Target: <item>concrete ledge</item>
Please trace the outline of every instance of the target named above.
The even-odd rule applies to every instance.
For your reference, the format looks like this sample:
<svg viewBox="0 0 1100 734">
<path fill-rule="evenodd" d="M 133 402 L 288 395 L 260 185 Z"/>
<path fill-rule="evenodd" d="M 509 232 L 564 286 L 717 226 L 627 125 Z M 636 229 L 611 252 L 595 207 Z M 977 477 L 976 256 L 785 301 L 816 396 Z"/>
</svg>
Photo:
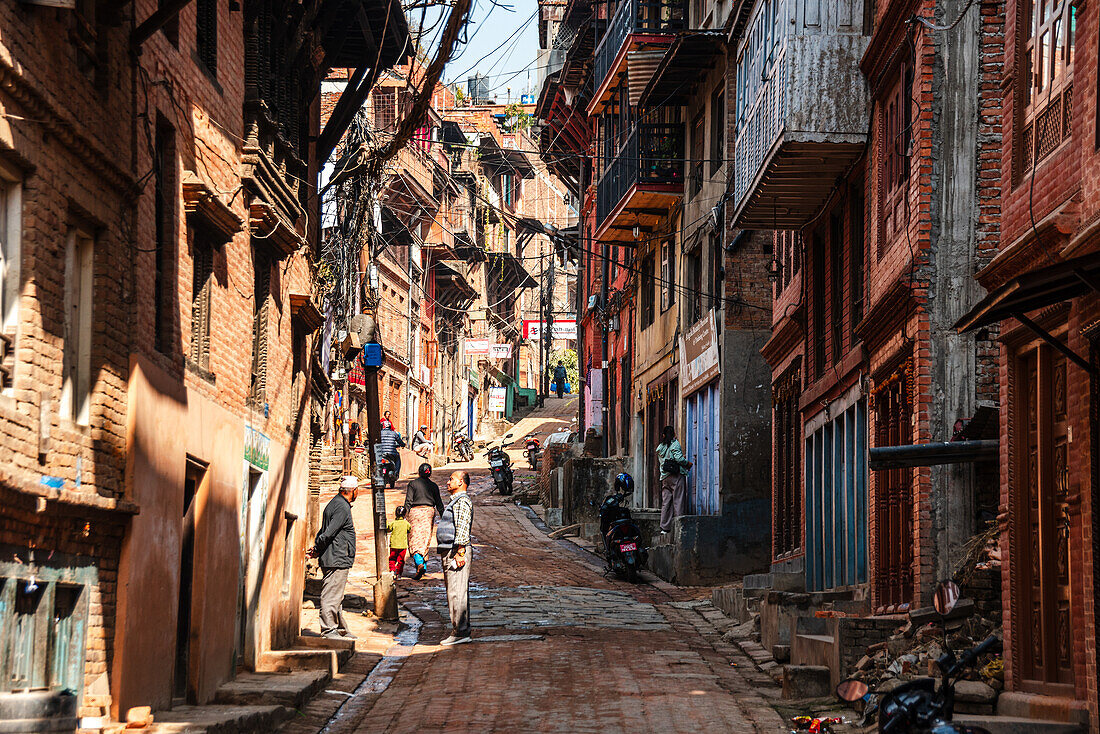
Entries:
<svg viewBox="0 0 1100 734">
<path fill-rule="evenodd" d="M 1089 723 L 1087 704 L 1081 700 L 1012 691 L 1004 691 L 998 698 L 996 712 L 1000 716 L 1071 723 L 1086 727 Z"/>
</svg>

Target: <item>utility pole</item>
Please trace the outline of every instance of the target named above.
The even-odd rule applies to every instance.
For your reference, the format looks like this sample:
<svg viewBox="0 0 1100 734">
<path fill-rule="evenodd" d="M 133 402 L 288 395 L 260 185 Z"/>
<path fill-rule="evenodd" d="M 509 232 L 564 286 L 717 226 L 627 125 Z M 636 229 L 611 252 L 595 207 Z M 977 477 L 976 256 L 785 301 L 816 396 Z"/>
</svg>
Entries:
<svg viewBox="0 0 1100 734">
<path fill-rule="evenodd" d="M 374 608 L 376 616 L 385 620 L 394 620 L 398 618 L 396 596 L 394 592 L 394 578 L 388 567 L 388 537 L 386 533 L 387 515 L 385 500 L 385 484 L 378 469 L 376 458 L 376 449 L 380 441 L 381 422 L 378 389 L 377 368 L 365 370 L 367 384 L 365 386 L 368 420 L 368 447 L 367 454 L 370 468 L 372 507 L 375 541 L 375 569 L 377 581 L 374 586 Z"/>
<path fill-rule="evenodd" d="M 553 302 L 555 268 L 556 260 L 556 254 L 554 245 L 551 240 L 550 260 L 548 270 L 547 289 L 545 305 L 544 326 L 541 334 L 546 356 L 546 363 L 549 370 L 555 369 L 551 363 L 553 332 L 553 319 L 554 315 Z M 559 385 L 558 389 L 562 391 L 563 387 Z"/>
<path fill-rule="evenodd" d="M 547 378 L 548 356 L 544 349 L 545 345 L 543 335 L 545 324 L 540 331 L 539 344 L 539 358 L 540 368 L 539 381 L 538 404 L 540 408 L 544 406 L 544 401 L 548 393 L 548 387 L 549 383 Z M 539 318 L 542 319 L 545 310 L 546 284 L 545 276 L 546 272 L 546 263 L 540 256 L 540 301 Z"/>
</svg>

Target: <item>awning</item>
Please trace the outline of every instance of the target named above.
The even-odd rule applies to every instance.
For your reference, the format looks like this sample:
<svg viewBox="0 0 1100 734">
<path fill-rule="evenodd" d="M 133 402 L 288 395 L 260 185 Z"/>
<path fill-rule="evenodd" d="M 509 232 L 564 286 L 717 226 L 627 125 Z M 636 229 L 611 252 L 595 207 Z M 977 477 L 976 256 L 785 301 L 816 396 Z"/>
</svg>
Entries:
<svg viewBox="0 0 1100 734">
<path fill-rule="evenodd" d="M 1030 271 L 1014 278 L 990 293 L 954 325 L 955 330 L 963 332 L 990 325 L 1008 318 L 1015 318 L 1040 308 L 1081 296 L 1091 290 L 1100 291 L 1100 252 Z"/>
<path fill-rule="evenodd" d="M 322 46 L 326 53 L 325 65 L 335 68 L 356 68 L 362 66 L 388 68 L 405 60 L 412 52 L 407 21 L 402 6 L 398 0 L 383 2 L 365 2 L 361 0 L 326 0 L 319 14 L 319 24 L 327 29 L 322 38 Z"/>
<path fill-rule="evenodd" d="M 464 311 L 477 296 L 477 292 L 469 283 L 463 274 L 453 267 L 442 261 L 437 261 L 432 268 L 436 286 L 436 300 L 444 305 Z"/>
<path fill-rule="evenodd" d="M 512 148 L 501 147 L 494 137 L 490 135 L 481 136 L 479 148 L 480 162 L 495 173 L 514 173 L 526 178 L 534 177 L 534 167 L 523 152 Z"/>
<path fill-rule="evenodd" d="M 523 289 L 538 286 L 537 282 L 525 269 L 520 260 L 510 253 L 488 252 L 487 256 L 488 262 L 487 275 L 500 275 L 500 288 L 505 289 Z"/>
<path fill-rule="evenodd" d="M 722 31 L 688 31 L 680 34 L 663 56 L 648 84 L 640 96 L 639 106 L 684 106 L 692 96 L 695 88 L 725 51 L 726 45 Z"/>
</svg>

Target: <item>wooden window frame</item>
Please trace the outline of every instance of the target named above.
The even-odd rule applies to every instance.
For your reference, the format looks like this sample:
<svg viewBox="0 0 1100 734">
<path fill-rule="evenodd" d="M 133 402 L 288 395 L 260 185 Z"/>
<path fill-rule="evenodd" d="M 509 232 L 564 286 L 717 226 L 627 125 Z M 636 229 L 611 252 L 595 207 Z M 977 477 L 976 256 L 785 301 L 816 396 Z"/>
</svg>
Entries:
<svg viewBox="0 0 1100 734">
<path fill-rule="evenodd" d="M 95 237 L 85 229 L 73 226 L 69 232 L 66 250 L 65 273 L 65 299 L 62 413 L 66 419 L 80 425 L 88 425 L 90 421 L 91 393 L 91 372 L 94 337 L 95 285 Z"/>
<path fill-rule="evenodd" d="M 1046 158 L 1072 136 L 1072 100 L 1074 56 L 1076 37 L 1076 5 L 1074 0 L 1021 0 L 1018 6 L 1017 23 L 1017 63 L 1020 70 L 1017 86 L 1019 136 L 1017 140 L 1016 163 L 1016 184 L 1022 180 L 1021 174 Z"/>
<path fill-rule="evenodd" d="M 801 367 L 797 363 L 787 369 L 773 384 L 773 438 L 775 449 L 773 453 L 774 505 L 773 534 L 773 558 L 777 560 L 802 551 L 802 491 L 801 450 L 803 440 L 801 414 L 798 403 L 801 393 Z"/>
<path fill-rule="evenodd" d="M 655 273 L 656 264 L 654 253 L 650 252 L 642 259 L 640 271 L 639 284 L 640 293 L 639 300 L 641 305 L 640 314 L 641 318 L 640 325 L 643 331 L 655 321 L 656 299 L 655 286 L 656 288 Z"/>
<path fill-rule="evenodd" d="M 202 226 L 190 228 L 193 270 L 192 284 L 191 334 L 189 348 L 189 366 L 207 379 L 212 379 L 211 362 L 211 335 L 210 331 L 214 282 L 214 264 L 215 238 Z"/>
<path fill-rule="evenodd" d="M 254 272 L 252 345 L 249 398 L 254 407 L 263 407 L 267 400 L 267 389 L 270 348 L 270 322 L 271 280 L 272 260 L 263 247 L 255 247 L 253 256 Z"/>
<path fill-rule="evenodd" d="M 195 0 L 196 21 L 195 26 L 195 57 L 201 68 L 216 81 L 218 74 L 218 46 L 219 26 L 218 10 L 221 3 L 217 0 Z"/>
<path fill-rule="evenodd" d="M 878 248 L 878 258 L 882 257 L 889 245 L 900 234 L 905 234 L 905 229 L 908 225 L 908 202 L 911 167 L 910 153 L 912 147 L 914 119 L 912 113 L 912 91 L 914 82 L 912 66 L 906 62 L 902 62 L 896 71 L 885 96 L 881 101 L 880 128 L 881 132 L 879 173 L 880 181 L 880 234 Z"/>
<path fill-rule="evenodd" d="M 175 130 L 165 118 L 158 114 L 155 133 L 154 160 L 154 184 L 155 234 L 153 310 L 154 314 L 154 348 L 162 354 L 173 355 L 179 350 L 179 338 L 175 328 L 178 313 L 175 304 L 178 289 L 176 276 L 178 239 L 177 229 L 178 223 L 179 182 L 176 147 Z"/>
<path fill-rule="evenodd" d="M 725 148 L 725 127 L 726 113 L 725 90 L 725 80 L 723 79 L 712 93 L 710 102 L 711 112 L 711 139 L 710 143 L 711 159 L 711 173 L 713 177 L 724 166 Z"/>
</svg>

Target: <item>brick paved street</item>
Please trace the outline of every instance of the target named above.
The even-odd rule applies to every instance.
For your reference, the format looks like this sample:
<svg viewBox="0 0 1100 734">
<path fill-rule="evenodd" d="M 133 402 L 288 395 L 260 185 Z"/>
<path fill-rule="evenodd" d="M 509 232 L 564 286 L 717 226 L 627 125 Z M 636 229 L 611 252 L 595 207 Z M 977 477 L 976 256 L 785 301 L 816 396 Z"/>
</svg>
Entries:
<svg viewBox="0 0 1100 734">
<path fill-rule="evenodd" d="M 633 586 L 602 574 L 602 561 L 565 540 L 552 540 L 532 524 L 525 510 L 492 493 L 490 479 L 482 473 L 474 478 L 475 523 L 471 599 L 474 643 L 449 649 L 436 645 L 445 634 L 446 605 L 438 561 L 433 558 L 427 575 L 420 583 L 406 577 L 399 581 L 399 597 L 408 626 L 368 679 L 352 691 L 346 680 L 330 695 L 344 704 L 333 716 L 335 704 L 305 712 L 284 731 L 368 732 L 497 731 L 612 732 L 616 731 L 775 732 L 788 731 L 768 701 L 778 696 L 778 688 L 735 648 L 720 639 L 707 589 L 673 588 L 647 574 L 649 582 Z M 355 506 L 361 553 L 349 592 L 370 597 L 369 581 L 374 572 L 369 529 L 369 498 Z M 403 499 L 402 485 L 386 497 L 391 508 Z"/>
</svg>

